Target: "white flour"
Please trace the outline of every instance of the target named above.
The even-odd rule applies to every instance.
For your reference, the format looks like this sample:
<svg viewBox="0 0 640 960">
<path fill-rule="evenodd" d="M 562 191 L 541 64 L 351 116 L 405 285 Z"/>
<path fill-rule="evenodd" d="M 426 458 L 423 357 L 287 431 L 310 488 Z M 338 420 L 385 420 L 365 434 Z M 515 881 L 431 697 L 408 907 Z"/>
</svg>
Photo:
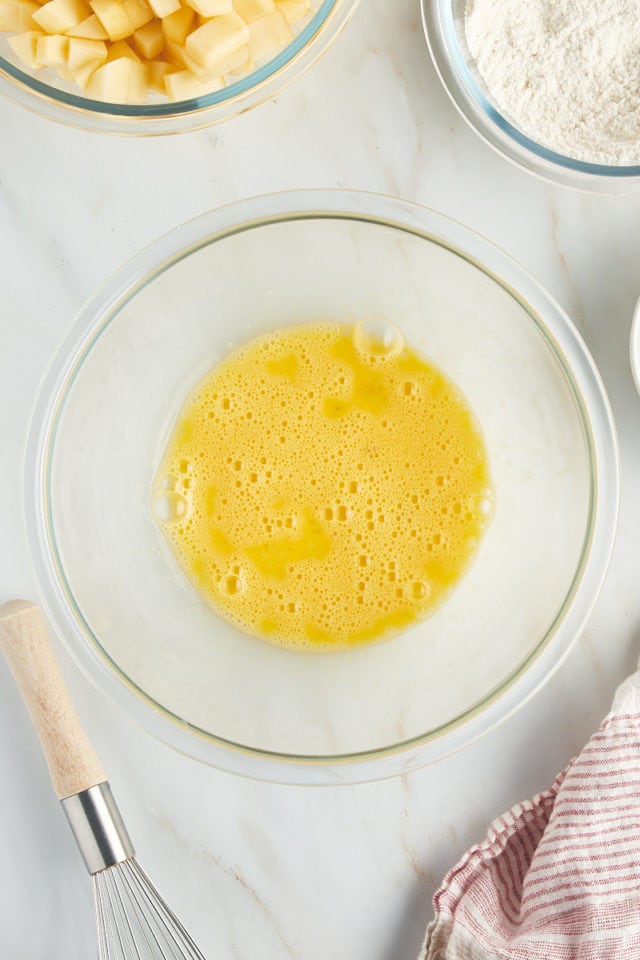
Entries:
<svg viewBox="0 0 640 960">
<path fill-rule="evenodd" d="M 580 160 L 620 165 L 640 163 L 640 0 L 467 0 L 465 26 L 468 46 L 496 108 L 522 132 L 551 149 Z"/>
</svg>

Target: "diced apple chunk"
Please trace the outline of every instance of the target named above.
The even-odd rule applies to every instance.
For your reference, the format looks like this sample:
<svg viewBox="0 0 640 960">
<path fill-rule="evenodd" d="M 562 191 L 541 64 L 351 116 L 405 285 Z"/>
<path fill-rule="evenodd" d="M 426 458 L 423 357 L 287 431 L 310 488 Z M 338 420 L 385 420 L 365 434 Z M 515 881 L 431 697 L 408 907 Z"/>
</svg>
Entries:
<svg viewBox="0 0 640 960">
<path fill-rule="evenodd" d="M 190 57 L 183 46 L 167 41 L 165 49 L 165 57 L 178 67 L 189 70 L 193 75 L 201 84 L 205 85 L 216 81 L 223 74 L 216 68 L 210 69 L 203 67 L 196 61 Z"/>
<path fill-rule="evenodd" d="M 66 67 L 68 55 L 69 38 L 62 35 L 44 35 L 37 38 L 36 45 L 36 62 L 41 66 Z"/>
<path fill-rule="evenodd" d="M 79 70 L 88 64 L 92 63 L 95 69 L 107 60 L 107 47 L 104 41 L 74 37 L 69 39 L 67 63 L 69 68 L 72 73 Z"/>
<path fill-rule="evenodd" d="M 113 61 L 119 58 L 123 58 L 130 59 L 137 62 L 140 62 L 140 58 L 130 45 L 127 40 L 122 40 L 109 45 L 107 60 L 109 61 Z"/>
<path fill-rule="evenodd" d="M 0 32 L 18 33 L 36 30 L 40 27 L 33 19 L 33 14 L 41 9 L 38 4 L 27 0 L 0 0 Z"/>
<path fill-rule="evenodd" d="M 195 30 L 187 37 L 185 46 L 188 54 L 205 68 L 214 68 L 216 64 L 227 59 L 248 43 L 250 38 L 249 27 L 236 12 L 214 18 Z"/>
<path fill-rule="evenodd" d="M 254 71 L 255 66 L 251 60 L 247 59 L 242 66 L 234 68 L 225 72 L 224 76 L 229 78 L 228 85 L 236 81 L 235 79 L 247 76 Z"/>
<path fill-rule="evenodd" d="M 230 74 L 241 69 L 248 69 L 249 59 L 248 46 L 242 46 L 236 53 L 217 63 L 216 67 L 222 75 Z"/>
<path fill-rule="evenodd" d="M 121 57 L 104 64 L 93 73 L 87 85 L 86 90 L 87 95 L 95 99 L 108 102 L 125 104 L 144 103 L 147 95 L 146 68 L 143 63 L 126 57 Z"/>
<path fill-rule="evenodd" d="M 233 12 L 233 5 L 232 0 L 185 0 L 196 12 L 206 18 L 210 18 L 219 15 Z"/>
<path fill-rule="evenodd" d="M 185 50 L 183 44 L 175 43 L 171 40 L 165 37 L 165 49 L 164 47 L 163 57 L 177 69 L 185 69 Z"/>
<path fill-rule="evenodd" d="M 254 62 L 259 63 L 271 58 L 281 51 L 293 38 L 292 32 L 287 22 L 281 13 L 277 11 L 249 24 L 250 37 L 249 42 L 249 56 Z"/>
<path fill-rule="evenodd" d="M 123 0 L 126 11 L 132 26 L 132 33 L 154 19 L 154 13 L 147 0 Z"/>
<path fill-rule="evenodd" d="M 44 31 L 51 34 L 63 34 L 80 23 L 88 17 L 91 12 L 84 0 L 48 0 L 32 17 Z"/>
<path fill-rule="evenodd" d="M 276 9 L 274 0 L 233 0 L 233 7 L 246 23 L 250 23 L 263 17 L 270 13 L 274 12 Z"/>
<path fill-rule="evenodd" d="M 217 76 L 224 76 L 242 68 L 247 69 L 248 59 L 248 47 L 243 47 L 236 53 L 222 61 L 216 61 L 215 65 L 209 68 L 203 67 L 187 53 L 186 49 L 182 46 L 168 41 L 165 50 L 166 56 L 174 63 L 185 67 L 190 70 L 201 83 L 205 83 Z"/>
<path fill-rule="evenodd" d="M 165 75 L 164 81 L 166 91 L 171 100 L 176 101 L 191 99 L 212 93 L 224 87 L 224 82 L 221 77 L 215 78 L 204 84 L 199 81 L 189 70 L 185 70 Z"/>
<path fill-rule="evenodd" d="M 167 17 L 171 14 L 180 9 L 181 5 L 180 0 L 149 0 L 149 4 L 154 12 L 155 16 L 161 19 Z"/>
<path fill-rule="evenodd" d="M 166 75 L 177 71 L 174 65 L 162 60 L 152 60 L 147 65 L 147 81 L 149 90 L 162 94 L 166 94 L 165 79 Z"/>
<path fill-rule="evenodd" d="M 90 6 L 107 32 L 109 39 L 113 42 L 123 39 L 132 34 L 134 30 L 124 5 L 120 0 L 90 0 Z"/>
<path fill-rule="evenodd" d="M 27 67 L 31 69 L 39 69 L 41 65 L 37 60 L 37 39 L 44 34 L 39 31 L 32 30 L 9 37 L 7 42 L 14 52 Z"/>
<path fill-rule="evenodd" d="M 90 62 L 74 71 L 69 71 L 72 79 L 80 88 L 84 90 L 88 84 L 96 69 L 100 67 L 100 62 Z"/>
<path fill-rule="evenodd" d="M 276 0 L 276 8 L 284 17 L 290 26 L 296 23 L 300 20 L 309 12 L 310 8 L 309 0 Z"/>
<path fill-rule="evenodd" d="M 133 35 L 133 42 L 136 49 L 141 55 L 148 60 L 152 60 L 160 54 L 164 48 L 165 44 L 165 36 L 163 31 L 161 22 L 155 18 L 147 24 L 135 31 Z"/>
<path fill-rule="evenodd" d="M 184 46 L 187 37 L 192 29 L 195 18 L 195 11 L 190 7 L 182 7 L 170 15 L 162 19 L 162 28 L 165 35 L 166 39 L 174 43 Z"/>
<path fill-rule="evenodd" d="M 92 14 L 76 26 L 66 31 L 69 36 L 88 39 L 105 40 L 109 39 L 108 34 L 100 22 L 95 13 Z"/>
</svg>

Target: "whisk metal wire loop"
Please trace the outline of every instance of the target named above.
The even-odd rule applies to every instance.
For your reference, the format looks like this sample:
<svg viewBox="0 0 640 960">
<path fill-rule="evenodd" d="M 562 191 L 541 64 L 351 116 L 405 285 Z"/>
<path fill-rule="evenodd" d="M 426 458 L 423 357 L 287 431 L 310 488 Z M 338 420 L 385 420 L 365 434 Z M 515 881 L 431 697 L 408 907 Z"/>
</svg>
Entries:
<svg viewBox="0 0 640 960">
<path fill-rule="evenodd" d="M 98 933 L 98 957 L 105 960 L 205 960 L 196 945 L 135 858 L 133 846 L 108 782 L 105 781 L 61 801 L 62 805 L 87 868 L 93 879 L 93 892 Z"/>
<path fill-rule="evenodd" d="M 200 960 L 205 959 L 184 927 L 163 899 L 138 862 L 133 858 L 117 866 L 94 875 L 94 893 L 100 960 Z"/>
<path fill-rule="evenodd" d="M 98 939 L 98 954 L 101 960 L 205 960 L 181 923 L 165 902 L 145 872 L 135 859 L 133 846 L 108 783 L 104 782 L 63 799 L 61 803 L 88 870 L 94 881 L 94 900 Z"/>
</svg>

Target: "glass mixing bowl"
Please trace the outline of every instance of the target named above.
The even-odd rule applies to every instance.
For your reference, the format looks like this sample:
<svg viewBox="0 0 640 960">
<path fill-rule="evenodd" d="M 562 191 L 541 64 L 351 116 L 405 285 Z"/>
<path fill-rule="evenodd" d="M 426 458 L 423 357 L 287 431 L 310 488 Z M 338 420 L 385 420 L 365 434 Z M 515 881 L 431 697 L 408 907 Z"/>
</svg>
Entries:
<svg viewBox="0 0 640 960">
<path fill-rule="evenodd" d="M 140 105 L 106 103 L 84 97 L 76 86 L 61 79 L 53 69 L 29 71 L 8 45 L 6 35 L 0 35 L 0 91 L 15 101 L 51 119 L 84 129 L 121 134 L 151 135 L 182 132 L 210 125 L 245 111 L 272 97 L 286 85 L 304 72 L 329 46 L 339 33 L 356 7 L 358 0 L 322 0 L 317 10 L 309 20 L 293 27 L 297 34 L 292 42 L 270 61 L 246 76 L 214 93 L 174 103 L 166 100 Z"/>
<path fill-rule="evenodd" d="M 61 639 L 87 674 L 151 732 L 184 753 L 229 771 L 276 781 L 310 783 L 352 782 L 398 774 L 459 749 L 504 719 L 547 679 L 575 641 L 595 601 L 609 561 L 617 513 L 618 454 L 610 407 L 594 364 L 567 316 L 519 265 L 482 237 L 437 213 L 397 199 L 343 191 L 305 191 L 260 197 L 216 209 L 179 227 L 138 254 L 84 306 L 43 380 L 30 429 L 24 476 L 26 526 L 44 606 Z M 497 497 L 495 515 L 470 571 L 436 613 L 392 640 L 342 652 L 296 652 L 244 635 L 212 611 L 186 581 L 151 516 L 149 487 L 171 427 L 190 387 L 231 348 L 265 331 L 293 323 L 385 315 L 462 389 L 482 426 Z"/>
<path fill-rule="evenodd" d="M 492 99 L 469 51 L 465 36 L 464 15 L 468 0 L 421 0 L 424 31 L 435 68 L 450 98 L 463 117 L 481 138 L 503 156 L 531 172 L 555 182 L 574 187 L 611 193 L 625 193 L 640 186 L 640 166 L 619 166 L 585 162 L 557 153 L 532 139 L 504 116 Z"/>
</svg>

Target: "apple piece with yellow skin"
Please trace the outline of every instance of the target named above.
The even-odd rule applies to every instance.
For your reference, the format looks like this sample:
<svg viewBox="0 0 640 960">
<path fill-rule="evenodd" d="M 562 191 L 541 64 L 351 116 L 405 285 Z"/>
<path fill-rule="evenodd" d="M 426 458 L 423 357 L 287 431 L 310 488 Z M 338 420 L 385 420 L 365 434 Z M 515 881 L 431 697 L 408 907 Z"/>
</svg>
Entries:
<svg viewBox="0 0 640 960">
<path fill-rule="evenodd" d="M 36 45 L 36 63 L 41 66 L 60 67 L 66 67 L 68 55 L 69 38 L 62 35 L 50 35 L 46 34 L 37 38 Z"/>
<path fill-rule="evenodd" d="M 90 0 L 90 6 L 107 33 L 110 41 L 115 42 L 125 38 L 133 33 L 131 22 L 123 3 L 118 0 Z"/>
<path fill-rule="evenodd" d="M 256 63 L 266 62 L 287 46 L 293 39 L 293 34 L 287 22 L 281 13 L 277 11 L 249 24 L 250 37 L 249 42 L 249 56 Z"/>
<path fill-rule="evenodd" d="M 165 37 L 160 20 L 154 19 L 147 24 L 135 31 L 132 38 L 136 51 L 143 57 L 148 60 L 152 60 L 161 54 L 165 45 Z"/>
<path fill-rule="evenodd" d="M 133 49 L 127 40 L 122 40 L 109 45 L 107 59 L 107 61 L 113 61 L 120 58 L 130 59 L 137 62 L 141 62 L 141 59 Z"/>
<path fill-rule="evenodd" d="M 83 21 L 90 15 L 91 11 L 84 0 L 51 0 L 41 6 L 38 11 L 33 14 L 33 18 L 41 29 L 50 34 L 63 34 Z"/>
<path fill-rule="evenodd" d="M 9 37 L 7 41 L 10 47 L 19 58 L 29 69 L 36 70 L 41 67 L 37 60 L 37 39 L 43 35 L 42 31 L 29 30 Z"/>
<path fill-rule="evenodd" d="M 147 63 L 147 81 L 149 90 L 166 96 L 166 90 L 164 81 L 167 74 L 177 72 L 176 67 L 172 64 L 162 60 L 153 59 Z"/>
<path fill-rule="evenodd" d="M 92 14 L 76 26 L 66 31 L 69 36 L 87 39 L 104 40 L 109 40 L 108 34 L 100 22 L 95 13 Z"/>
<path fill-rule="evenodd" d="M 233 7 L 247 24 L 262 18 L 276 10 L 275 4 L 274 0 L 233 0 Z"/>
<path fill-rule="evenodd" d="M 106 102 L 130 104 L 142 103 L 146 100 L 147 94 L 146 67 L 142 62 L 126 57 L 119 57 L 104 64 L 93 73 L 86 87 L 87 96 Z"/>
<path fill-rule="evenodd" d="M 275 0 L 275 4 L 278 11 L 282 14 L 289 25 L 292 26 L 304 17 L 310 11 L 310 3 L 306 0 Z"/>
<path fill-rule="evenodd" d="M 154 12 L 155 16 L 161 19 L 166 17 L 180 9 L 181 5 L 180 0 L 149 0 L 149 4 Z"/>
<path fill-rule="evenodd" d="M 182 7 L 170 15 L 162 19 L 162 29 L 167 40 L 180 46 L 184 46 L 187 37 L 192 30 L 195 19 L 195 11 L 189 7 Z"/>
<path fill-rule="evenodd" d="M 213 69 L 217 63 L 222 62 L 234 54 L 249 42 L 250 37 L 249 28 L 239 15 L 234 12 L 214 18 L 196 29 L 187 37 L 185 45 L 187 53 L 203 67 Z"/>
<path fill-rule="evenodd" d="M 71 80 L 79 86 L 83 91 L 87 86 L 90 79 L 93 75 L 95 71 L 101 64 L 97 62 L 90 62 L 81 67 L 76 70 L 69 70 Z"/>
<path fill-rule="evenodd" d="M 90 39 L 69 37 L 68 47 L 67 64 L 72 74 L 88 64 L 93 63 L 95 69 L 107 60 L 107 47 L 104 41 Z"/>
<path fill-rule="evenodd" d="M 123 0 L 124 6 L 130 21 L 132 28 L 131 33 L 140 28 L 154 19 L 154 13 L 147 0 Z"/>
<path fill-rule="evenodd" d="M 188 69 L 174 73 L 167 74 L 164 81 L 167 94 L 172 101 L 177 101 L 194 98 L 212 93 L 224 87 L 223 77 L 212 78 L 206 83 L 201 83 Z"/>
<path fill-rule="evenodd" d="M 27 0 L 0 0 L 0 32 L 22 33 L 35 31 L 43 28 L 33 19 L 33 14 L 41 9 L 38 4 Z"/>
<path fill-rule="evenodd" d="M 224 14 L 233 12 L 233 5 L 232 0 L 185 0 L 185 2 L 195 10 L 200 15 L 208 19 Z"/>
</svg>

